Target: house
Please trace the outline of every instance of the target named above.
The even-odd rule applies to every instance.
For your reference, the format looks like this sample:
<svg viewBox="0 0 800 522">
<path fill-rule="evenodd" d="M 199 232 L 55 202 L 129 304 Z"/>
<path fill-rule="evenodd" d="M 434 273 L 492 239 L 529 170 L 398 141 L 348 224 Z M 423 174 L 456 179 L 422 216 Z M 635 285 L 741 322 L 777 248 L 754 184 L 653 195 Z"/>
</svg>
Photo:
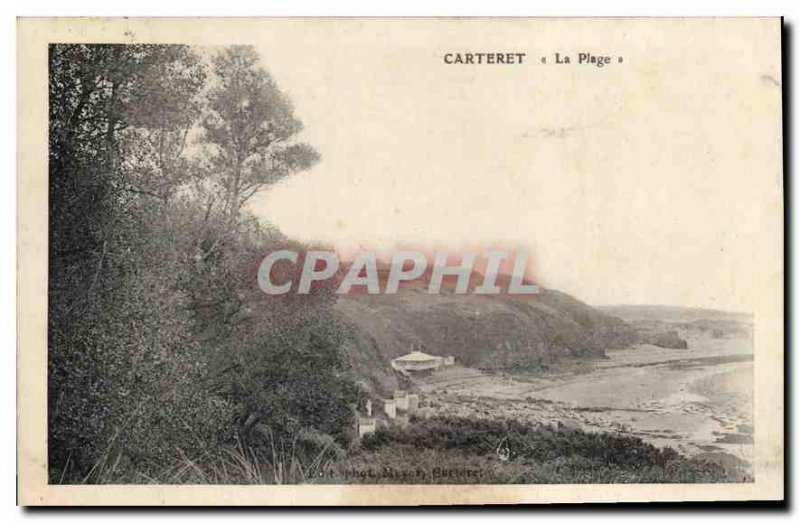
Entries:
<svg viewBox="0 0 800 522">
<path fill-rule="evenodd" d="M 395 390 L 393 395 L 394 401 L 398 410 L 408 410 L 408 393 L 403 390 Z"/>
<path fill-rule="evenodd" d="M 375 433 L 376 429 L 377 423 L 375 418 L 367 417 L 358 417 L 358 436 L 361 437 L 366 434 L 371 433 Z"/>
<path fill-rule="evenodd" d="M 396 404 L 394 399 L 389 399 L 384 401 L 384 412 L 387 418 L 391 419 L 395 419 L 397 415 L 397 409 Z"/>
<path fill-rule="evenodd" d="M 403 427 L 409 425 L 410 415 L 417 413 L 420 397 L 416 394 L 412 394 L 405 390 L 395 390 L 391 398 L 378 400 L 383 403 L 383 409 L 374 409 L 372 399 L 367 398 L 364 404 L 356 413 L 357 421 L 356 425 L 359 438 L 374 432 L 379 428 L 394 425 Z"/>
<path fill-rule="evenodd" d="M 433 371 L 437 370 L 444 365 L 444 357 L 432 355 L 415 350 L 408 354 L 397 358 L 392 361 L 393 366 L 408 372 L 423 371 Z"/>
<path fill-rule="evenodd" d="M 409 414 L 414 414 L 418 411 L 419 405 L 419 396 L 415 394 L 410 394 L 408 397 L 408 410 L 407 410 Z"/>
<path fill-rule="evenodd" d="M 417 411 L 419 403 L 419 396 L 416 394 L 411 394 L 404 390 L 394 390 L 393 398 L 398 414 L 403 411 L 407 414 L 412 414 Z"/>
</svg>

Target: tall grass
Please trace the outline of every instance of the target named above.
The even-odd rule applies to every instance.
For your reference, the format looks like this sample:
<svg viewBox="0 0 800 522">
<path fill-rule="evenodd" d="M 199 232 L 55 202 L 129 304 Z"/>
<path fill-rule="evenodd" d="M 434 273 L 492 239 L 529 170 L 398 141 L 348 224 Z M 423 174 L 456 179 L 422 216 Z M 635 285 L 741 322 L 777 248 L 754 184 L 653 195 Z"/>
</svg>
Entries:
<svg viewBox="0 0 800 522">
<path fill-rule="evenodd" d="M 300 431 L 292 436 L 276 436 L 269 428 L 259 427 L 259 436 L 246 441 L 237 439 L 227 446 L 194 458 L 178 447 L 169 462 L 132 462 L 116 449 L 114 439 L 88 474 L 78 482 L 103 484 L 126 483 L 153 484 L 275 484 L 334 483 L 452 484 L 555 483 L 707 483 L 753 481 L 749 469 L 737 458 L 686 457 L 669 448 L 659 449 L 635 437 L 538 427 L 514 421 L 505 421 L 441 417 L 429 419 L 417 419 L 407 427 L 382 428 L 345 452 L 329 436 Z"/>
<path fill-rule="evenodd" d="M 290 438 L 276 437 L 270 429 L 266 428 L 262 430 L 264 436 L 261 440 L 245 442 L 238 438 L 229 446 L 221 447 L 214 453 L 207 453 L 199 457 L 190 457 L 188 452 L 176 447 L 172 458 L 167 462 L 139 462 L 135 464 L 115 446 L 116 437 L 112 438 L 103 452 L 88 474 L 70 482 L 88 484 L 271 484 L 300 484 L 312 481 L 325 469 L 342 456 L 342 451 L 329 436 L 300 431 Z M 66 468 L 59 473 L 61 484 L 68 472 Z"/>
<path fill-rule="evenodd" d="M 439 475 L 421 473 L 423 483 L 705 483 L 753 481 L 746 463 L 737 459 L 717 459 L 705 457 L 687 457 L 670 448 L 658 448 L 636 437 L 583 431 L 579 429 L 556 429 L 525 424 L 517 421 L 439 417 L 418 420 L 405 429 L 393 428 L 379 430 L 363 439 L 361 454 L 350 458 L 351 471 L 378 467 L 397 469 L 427 470 L 439 468 Z M 478 476 L 449 476 L 441 471 L 475 470 Z M 381 477 L 376 482 L 403 483 L 405 479 L 395 476 Z M 501 444 L 509 450 L 502 455 L 498 450 Z M 359 482 L 359 473 L 349 473 Z"/>
</svg>

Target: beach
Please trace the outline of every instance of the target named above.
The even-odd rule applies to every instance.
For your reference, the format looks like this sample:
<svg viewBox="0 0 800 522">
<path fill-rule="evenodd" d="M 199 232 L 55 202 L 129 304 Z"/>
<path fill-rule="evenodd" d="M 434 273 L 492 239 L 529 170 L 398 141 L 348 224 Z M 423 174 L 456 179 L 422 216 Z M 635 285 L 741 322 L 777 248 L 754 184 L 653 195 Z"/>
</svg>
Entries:
<svg viewBox="0 0 800 522">
<path fill-rule="evenodd" d="M 421 382 L 423 414 L 432 415 L 475 416 L 479 418 L 504 418 L 528 421 L 555 427 L 614 432 L 638 437 L 658 447 L 670 447 L 686 455 L 717 454 L 752 463 L 753 451 L 753 358 L 751 346 L 747 339 L 734 338 L 720 339 L 698 334 L 689 336 L 689 350 L 674 350 L 645 345 L 609 351 L 606 359 L 581 361 L 562 370 L 546 374 L 485 372 L 462 367 L 435 373 Z"/>
</svg>

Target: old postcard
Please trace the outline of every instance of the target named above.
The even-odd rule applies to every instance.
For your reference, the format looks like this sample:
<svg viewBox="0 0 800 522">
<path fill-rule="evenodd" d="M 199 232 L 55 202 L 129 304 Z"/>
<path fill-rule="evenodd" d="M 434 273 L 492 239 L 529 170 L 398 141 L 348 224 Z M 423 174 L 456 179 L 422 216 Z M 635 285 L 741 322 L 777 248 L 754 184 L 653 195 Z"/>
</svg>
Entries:
<svg viewBox="0 0 800 522">
<path fill-rule="evenodd" d="M 19 348 L 19 502 L 26 505 L 405 505 L 782 499 L 783 494 L 783 206 L 781 20 L 776 18 L 508 19 L 53 19 L 18 21 Z"/>
</svg>

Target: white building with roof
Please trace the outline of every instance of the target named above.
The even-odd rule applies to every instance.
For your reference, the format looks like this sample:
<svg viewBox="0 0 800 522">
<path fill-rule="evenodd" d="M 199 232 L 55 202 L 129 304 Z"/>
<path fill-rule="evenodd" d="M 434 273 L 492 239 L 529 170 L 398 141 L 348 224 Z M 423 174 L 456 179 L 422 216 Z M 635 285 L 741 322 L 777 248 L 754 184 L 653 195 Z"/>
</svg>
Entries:
<svg viewBox="0 0 800 522">
<path fill-rule="evenodd" d="M 427 371 L 436 370 L 445 364 L 445 357 L 428 354 L 414 349 L 412 352 L 403 356 L 397 358 L 392 361 L 392 365 L 397 368 L 410 372 L 419 371 Z"/>
</svg>

